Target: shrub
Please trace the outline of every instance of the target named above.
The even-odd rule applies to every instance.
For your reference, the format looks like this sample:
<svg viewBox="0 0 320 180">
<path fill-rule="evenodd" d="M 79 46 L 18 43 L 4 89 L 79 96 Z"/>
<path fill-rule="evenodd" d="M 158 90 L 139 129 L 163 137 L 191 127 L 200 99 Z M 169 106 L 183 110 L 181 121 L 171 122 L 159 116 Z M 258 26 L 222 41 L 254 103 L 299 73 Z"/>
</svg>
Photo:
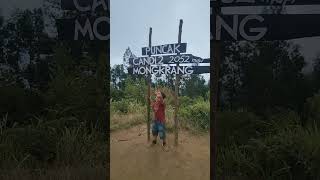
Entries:
<svg viewBox="0 0 320 180">
<path fill-rule="evenodd" d="M 0 115 L 2 116 L 6 114 L 8 114 L 8 118 L 10 122 L 9 126 L 12 126 L 14 122 L 22 123 L 23 124 L 27 123 L 26 121 L 33 115 L 35 115 L 40 114 L 43 109 L 44 103 L 44 99 L 42 95 L 37 91 L 31 90 L 25 90 L 22 88 L 14 86 L 9 86 L 11 87 L 1 87 L 0 90 L 1 97 L 0 98 Z"/>
<path fill-rule="evenodd" d="M 188 106 L 184 106 L 180 108 L 179 113 L 179 117 L 180 115 L 183 124 L 189 126 L 186 124 L 189 124 L 195 128 L 196 129 L 203 131 L 208 131 L 210 127 L 210 103 L 207 101 L 202 101 L 204 100 L 200 101 L 197 101 L 193 104 Z"/>
<path fill-rule="evenodd" d="M 180 107 L 186 107 L 192 105 L 194 102 L 194 100 L 187 96 L 181 96 L 183 97 L 179 97 L 179 101 Z"/>
<path fill-rule="evenodd" d="M 121 99 L 123 100 L 111 102 L 111 111 L 116 112 L 124 113 L 128 113 L 129 111 L 130 100 L 126 99 Z"/>
<path fill-rule="evenodd" d="M 266 126 L 265 128 L 268 133 L 275 133 L 279 131 L 280 130 L 290 127 L 296 127 L 300 122 L 300 115 L 295 112 L 290 110 L 282 109 L 278 109 L 278 111 L 277 112 L 273 112 L 273 114 L 269 115 L 269 117 L 264 121 Z"/>
<path fill-rule="evenodd" d="M 312 124 L 312 126 L 315 122 L 320 128 L 319 124 L 320 126 L 320 91 L 319 93 L 310 98 L 308 98 L 305 106 L 306 108 L 307 124 Z"/>
<path fill-rule="evenodd" d="M 147 87 L 144 79 L 138 79 L 134 80 L 130 77 L 125 80 L 124 97 L 124 99 L 131 99 L 139 103 L 144 103 L 146 98 L 145 96 Z"/>
<path fill-rule="evenodd" d="M 233 143 L 238 144 L 242 144 L 246 143 L 250 139 L 258 136 L 259 134 L 258 135 L 259 130 L 263 128 L 264 124 L 264 123 L 259 120 L 259 118 L 252 113 L 242 112 L 219 112 L 217 115 L 217 123 L 216 121 L 217 127 L 217 138 L 219 146 L 222 145 L 227 145 Z"/>
<path fill-rule="evenodd" d="M 28 127 L 24 128 L 12 128 L 8 129 L 3 133 L 3 137 L 0 142 L 6 147 L 1 148 L 1 154 L 7 157 L 1 157 L 1 162 L 4 163 L 8 160 L 14 162 L 16 161 L 17 165 L 21 166 L 25 165 L 28 167 L 34 167 L 37 163 L 33 162 L 48 162 L 53 160 L 55 156 L 55 147 L 57 136 L 43 129 L 37 129 L 33 127 Z M 1 164 L 2 167 L 6 166 L 6 164 Z"/>
<path fill-rule="evenodd" d="M 146 106 L 144 105 L 140 105 L 142 104 L 132 101 L 129 102 L 128 112 L 131 113 L 145 114 L 146 112 Z"/>
<path fill-rule="evenodd" d="M 218 159 L 218 164 L 220 176 L 229 176 L 220 178 L 227 178 L 233 177 L 247 179 L 273 179 L 277 180 L 284 179 L 320 179 L 320 134 L 316 127 L 307 129 L 300 125 L 297 114 L 289 111 L 285 111 L 273 115 L 263 123 L 258 122 L 257 126 L 252 126 L 253 130 L 254 130 L 258 127 L 262 133 L 257 136 L 253 135 L 250 139 L 247 135 L 251 133 L 244 132 L 237 134 L 238 137 L 234 138 L 235 141 L 229 141 L 222 146 L 218 146 L 218 150 L 219 154 Z M 242 142 L 238 141 L 241 137 L 245 137 Z"/>
<path fill-rule="evenodd" d="M 9 170 L 15 168 L 29 168 L 33 169 L 46 167 L 46 165 L 52 165 L 77 166 L 78 164 L 87 165 L 92 167 L 105 165 L 107 156 L 105 154 L 108 147 L 107 139 L 103 134 L 93 130 L 89 130 L 75 118 L 69 117 L 61 117 L 60 119 L 50 120 L 43 118 L 37 118 L 30 121 L 32 123 L 27 126 L 23 125 L 17 125 L 14 127 L 6 127 L 7 119 L 5 116 L 1 121 L 0 126 L 0 168 L 4 170 Z"/>
<path fill-rule="evenodd" d="M 220 148 L 219 153 L 219 157 L 220 172 L 228 172 L 228 176 L 245 177 L 248 179 L 298 179 L 316 179 L 320 178 L 320 148 L 319 139 L 320 137 L 318 132 L 305 130 L 300 127 L 295 127 L 297 128 L 285 129 L 275 134 L 262 138 L 251 140 L 247 145 L 243 146 L 232 145 L 224 148 Z"/>
<path fill-rule="evenodd" d="M 63 133 L 56 146 L 57 162 L 61 165 L 67 166 L 80 164 L 85 165 L 94 166 L 98 165 L 102 165 L 106 163 L 107 158 L 106 154 L 108 146 L 107 148 L 106 138 L 101 134 L 97 132 L 88 133 L 85 129 L 80 128 L 76 128 L 70 129 L 66 128 Z"/>
</svg>

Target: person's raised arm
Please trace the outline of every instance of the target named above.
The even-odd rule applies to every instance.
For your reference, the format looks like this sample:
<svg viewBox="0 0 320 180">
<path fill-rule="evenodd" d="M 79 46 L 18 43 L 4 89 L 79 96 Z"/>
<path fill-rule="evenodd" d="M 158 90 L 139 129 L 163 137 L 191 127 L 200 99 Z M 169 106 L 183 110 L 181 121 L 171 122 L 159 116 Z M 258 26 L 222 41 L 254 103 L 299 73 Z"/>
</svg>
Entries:
<svg viewBox="0 0 320 180">
<path fill-rule="evenodd" d="M 158 98 L 159 104 L 164 104 L 164 100 L 161 95 L 160 97 L 159 95 L 159 100 Z"/>
<path fill-rule="evenodd" d="M 153 106 L 154 104 L 154 100 L 153 102 L 151 96 L 147 97 L 149 96 L 146 96 L 146 101 L 147 105 L 149 100 L 150 104 L 148 105 Z"/>
</svg>

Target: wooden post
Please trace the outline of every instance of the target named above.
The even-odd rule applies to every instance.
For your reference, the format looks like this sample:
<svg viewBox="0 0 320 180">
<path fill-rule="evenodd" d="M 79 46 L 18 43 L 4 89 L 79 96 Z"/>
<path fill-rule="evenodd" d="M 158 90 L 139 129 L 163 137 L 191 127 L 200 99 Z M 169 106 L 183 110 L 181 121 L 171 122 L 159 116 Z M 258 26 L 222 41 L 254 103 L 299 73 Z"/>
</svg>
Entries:
<svg viewBox="0 0 320 180">
<path fill-rule="evenodd" d="M 212 78 L 213 76 L 213 81 L 210 81 L 210 87 L 211 85 L 213 91 L 210 95 L 210 102 L 212 108 L 210 108 L 210 116 L 212 117 L 212 121 L 210 125 L 211 133 L 210 143 L 212 148 L 211 161 L 212 162 L 211 166 L 212 168 L 210 176 L 211 176 L 213 180 L 217 180 L 216 174 L 217 172 L 217 140 L 216 136 L 217 136 L 216 128 L 217 122 L 216 124 L 217 119 L 218 105 L 218 101 L 219 95 L 218 97 L 219 85 L 219 78 L 221 51 L 221 44 L 220 40 L 216 40 L 216 37 L 212 37 L 214 38 L 213 42 L 213 46 L 210 48 L 213 48 L 213 51 L 211 51 L 211 60 L 213 60 L 213 67 L 211 64 L 210 69 L 210 74 Z M 214 15 L 213 29 L 211 30 L 215 31 L 214 36 L 216 36 L 216 24 L 217 16 L 220 15 L 220 10 L 221 12 L 220 6 L 221 0 L 217 0 L 217 4 L 213 11 Z"/>
<path fill-rule="evenodd" d="M 178 144 L 178 133 L 179 125 L 177 117 L 179 106 L 178 96 L 179 90 L 180 75 L 178 74 L 176 75 L 175 86 L 175 108 L 174 115 L 175 131 L 175 140 L 174 145 L 177 146 Z M 183 21 L 181 18 L 179 25 L 178 43 L 179 44 L 181 43 L 182 29 Z M 177 68 L 179 67 L 179 63 L 176 64 Z M 177 55 L 180 55 L 180 53 L 177 53 Z"/>
<path fill-rule="evenodd" d="M 151 101 L 150 103 L 151 87 L 151 83 L 150 85 L 151 81 L 150 83 L 151 79 L 151 75 L 148 75 L 147 81 L 148 83 L 148 98 L 147 113 L 147 127 L 148 131 L 147 129 L 148 143 L 150 140 L 150 105 Z M 149 46 L 151 49 L 152 43 L 152 29 L 150 26 L 149 33 Z M 149 57 L 151 57 L 151 54 L 149 54 Z"/>
</svg>

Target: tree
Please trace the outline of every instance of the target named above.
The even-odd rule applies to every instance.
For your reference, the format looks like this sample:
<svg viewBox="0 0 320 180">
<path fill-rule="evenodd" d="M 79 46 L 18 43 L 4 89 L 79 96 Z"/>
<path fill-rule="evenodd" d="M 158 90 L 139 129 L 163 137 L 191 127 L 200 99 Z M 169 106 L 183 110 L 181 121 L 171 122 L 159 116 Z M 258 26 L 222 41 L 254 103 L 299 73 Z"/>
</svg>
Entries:
<svg viewBox="0 0 320 180">
<path fill-rule="evenodd" d="M 134 100 L 136 100 L 137 103 L 145 103 L 146 97 L 147 86 L 145 81 L 143 80 L 145 79 L 132 79 L 129 75 L 129 77 L 125 79 L 125 85 L 126 83 L 124 90 L 124 98 Z"/>
<path fill-rule="evenodd" d="M 3 26 L 4 20 L 3 16 L 0 15 L 0 63 L 3 63 L 4 59 L 4 40 L 5 36 L 3 35 L 5 34 L 4 31 Z"/>
<path fill-rule="evenodd" d="M 129 74 L 125 73 L 124 69 L 124 65 L 122 64 L 120 65 L 115 65 L 111 70 L 111 80 L 113 88 L 120 90 L 124 90 L 125 84 L 125 82 L 124 82 L 128 75 Z"/>
<path fill-rule="evenodd" d="M 304 67 L 305 63 L 303 56 L 301 55 L 299 47 L 292 43 L 285 41 L 274 41 L 272 42 L 248 42 L 226 43 L 224 51 L 224 62 L 222 70 L 222 89 L 229 107 L 234 108 L 246 108 L 248 107 L 257 112 L 262 112 L 268 109 L 272 109 L 278 106 L 295 110 L 301 112 L 305 98 L 311 93 L 304 91 L 305 79 L 302 73 L 302 68 Z"/>
<path fill-rule="evenodd" d="M 183 82 L 183 88 L 181 89 L 183 97 L 184 96 L 188 96 L 192 98 L 194 98 L 200 96 L 204 98 L 206 97 L 207 92 L 209 89 L 208 85 L 207 85 L 203 76 L 202 76 L 194 74 L 191 75 L 186 77 Z"/>
<path fill-rule="evenodd" d="M 220 82 L 221 86 L 220 92 L 223 99 L 223 103 L 232 110 L 242 104 L 242 105 L 246 104 L 245 99 L 243 96 L 243 90 L 242 86 L 244 81 L 246 68 L 249 60 L 250 55 L 249 53 L 251 48 L 249 43 L 243 44 L 235 42 L 226 42 L 224 43 L 222 67 L 220 72 L 222 77 Z"/>
<path fill-rule="evenodd" d="M 166 86 L 173 90 L 174 90 L 175 86 L 175 75 L 173 74 L 166 74 L 165 76 L 166 82 Z"/>
<path fill-rule="evenodd" d="M 320 80 L 320 54 L 318 54 L 316 58 L 314 60 L 314 65 L 312 74 L 313 78 L 314 85 L 315 90 L 319 90 L 320 88 L 320 82 L 319 84 Z"/>
<path fill-rule="evenodd" d="M 130 48 L 128 47 L 125 52 L 123 56 L 123 64 L 125 67 L 126 68 L 130 67 L 129 66 L 129 59 L 132 58 L 136 58 L 136 57 L 132 52 Z"/>
</svg>

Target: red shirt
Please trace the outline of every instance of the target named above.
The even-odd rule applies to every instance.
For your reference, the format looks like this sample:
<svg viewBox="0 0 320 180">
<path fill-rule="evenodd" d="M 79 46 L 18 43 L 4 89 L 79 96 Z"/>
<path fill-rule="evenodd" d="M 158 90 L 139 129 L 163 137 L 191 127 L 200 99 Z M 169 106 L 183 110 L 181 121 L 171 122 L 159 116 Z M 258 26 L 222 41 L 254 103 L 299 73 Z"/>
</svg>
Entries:
<svg viewBox="0 0 320 180">
<path fill-rule="evenodd" d="M 161 121 L 159 122 L 164 123 L 165 121 L 165 104 L 162 100 L 160 101 L 156 101 L 151 104 L 153 105 L 151 105 L 154 112 L 154 117 L 156 121 Z"/>
</svg>

